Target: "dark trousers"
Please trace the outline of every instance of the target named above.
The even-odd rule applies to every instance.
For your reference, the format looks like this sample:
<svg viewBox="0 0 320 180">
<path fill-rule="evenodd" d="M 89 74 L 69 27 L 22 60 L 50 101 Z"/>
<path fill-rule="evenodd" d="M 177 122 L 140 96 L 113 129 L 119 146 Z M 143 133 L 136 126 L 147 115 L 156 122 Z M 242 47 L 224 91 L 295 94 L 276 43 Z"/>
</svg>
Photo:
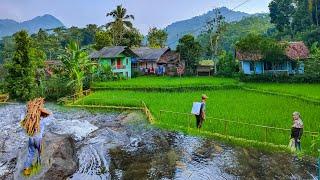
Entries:
<svg viewBox="0 0 320 180">
<path fill-rule="evenodd" d="M 203 123 L 203 119 L 204 120 L 201 116 L 202 115 L 196 115 L 196 124 L 197 128 L 201 128 Z"/>
<path fill-rule="evenodd" d="M 291 138 L 294 138 L 295 146 L 296 150 L 300 150 L 301 152 L 301 138 L 303 134 L 303 129 L 301 128 L 292 128 L 291 131 Z"/>
</svg>

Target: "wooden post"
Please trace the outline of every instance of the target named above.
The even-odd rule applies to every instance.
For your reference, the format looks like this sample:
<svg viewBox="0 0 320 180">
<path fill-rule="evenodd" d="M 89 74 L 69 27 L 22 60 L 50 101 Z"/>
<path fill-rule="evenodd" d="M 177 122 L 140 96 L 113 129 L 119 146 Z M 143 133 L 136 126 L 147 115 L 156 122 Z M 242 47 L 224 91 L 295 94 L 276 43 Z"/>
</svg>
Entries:
<svg viewBox="0 0 320 180">
<path fill-rule="evenodd" d="M 265 127 L 265 142 L 267 142 L 268 129 L 269 128 Z"/>
<path fill-rule="evenodd" d="M 224 121 L 224 133 L 228 138 L 227 127 L 227 121 Z"/>
</svg>

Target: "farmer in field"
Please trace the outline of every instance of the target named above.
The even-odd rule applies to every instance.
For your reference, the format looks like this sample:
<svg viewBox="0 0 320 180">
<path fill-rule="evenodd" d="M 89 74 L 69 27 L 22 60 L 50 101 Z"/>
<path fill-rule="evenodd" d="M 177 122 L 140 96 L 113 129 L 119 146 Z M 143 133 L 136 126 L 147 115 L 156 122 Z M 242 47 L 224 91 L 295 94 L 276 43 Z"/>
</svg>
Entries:
<svg viewBox="0 0 320 180">
<path fill-rule="evenodd" d="M 294 139 L 294 143 L 295 149 L 301 151 L 301 139 L 303 132 L 303 120 L 302 122 L 301 116 L 299 112 L 294 112 L 292 116 L 293 122 L 291 133 L 291 138 Z"/>
<path fill-rule="evenodd" d="M 205 111 L 206 101 L 208 98 L 207 96 L 203 94 L 201 100 L 202 98 L 201 103 L 200 111 L 199 115 L 195 115 L 196 117 L 196 123 L 198 129 L 199 127 L 199 130 L 202 126 L 203 122 L 204 121 L 206 116 Z"/>
<path fill-rule="evenodd" d="M 37 163 L 40 164 L 41 162 L 41 147 L 42 139 L 44 132 L 46 121 L 48 121 L 48 117 L 51 113 L 47 111 L 44 107 L 44 99 L 42 98 L 38 98 L 28 102 L 27 107 L 27 113 L 25 117 L 21 122 L 22 127 L 24 128 L 26 132 L 29 137 L 28 146 L 28 154 L 26 160 L 24 164 L 24 169 L 23 174 L 28 177 L 31 173 L 32 169 L 32 163 L 36 152 L 37 150 L 38 154 Z"/>
</svg>

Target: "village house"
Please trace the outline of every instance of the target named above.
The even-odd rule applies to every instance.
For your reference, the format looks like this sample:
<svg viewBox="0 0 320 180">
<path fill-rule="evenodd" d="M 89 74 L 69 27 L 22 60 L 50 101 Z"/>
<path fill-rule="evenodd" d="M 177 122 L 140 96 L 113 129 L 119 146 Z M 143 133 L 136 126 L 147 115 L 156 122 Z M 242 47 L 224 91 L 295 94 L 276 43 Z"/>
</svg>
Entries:
<svg viewBox="0 0 320 180">
<path fill-rule="evenodd" d="M 286 60 L 277 62 L 277 61 L 274 62 L 268 61 L 268 57 L 264 57 L 260 54 L 255 53 L 245 52 L 236 51 L 236 57 L 240 63 L 240 70 L 245 74 L 285 74 L 289 75 L 298 74 L 304 74 L 304 61 L 309 58 L 309 51 L 306 45 L 302 42 L 289 42 L 288 46 L 285 50 L 285 54 L 287 58 Z"/>
<path fill-rule="evenodd" d="M 133 61 L 132 66 L 134 70 L 140 71 L 144 73 L 144 74 L 171 75 L 176 75 L 177 73 L 177 69 L 180 71 L 178 72 L 183 74 L 184 64 L 180 59 L 180 54 L 171 50 L 170 48 L 157 48 L 142 47 L 134 49 L 133 48 L 133 52 L 139 56 Z"/>
<path fill-rule="evenodd" d="M 97 62 L 101 64 L 106 64 L 110 66 L 111 66 L 113 74 L 114 73 L 120 75 L 122 75 L 127 78 L 131 78 L 132 73 L 131 69 L 131 65 L 132 59 L 139 57 L 131 50 L 128 47 L 124 46 L 114 46 L 112 47 L 105 47 L 99 51 L 94 52 L 90 54 L 90 58 Z"/>
</svg>

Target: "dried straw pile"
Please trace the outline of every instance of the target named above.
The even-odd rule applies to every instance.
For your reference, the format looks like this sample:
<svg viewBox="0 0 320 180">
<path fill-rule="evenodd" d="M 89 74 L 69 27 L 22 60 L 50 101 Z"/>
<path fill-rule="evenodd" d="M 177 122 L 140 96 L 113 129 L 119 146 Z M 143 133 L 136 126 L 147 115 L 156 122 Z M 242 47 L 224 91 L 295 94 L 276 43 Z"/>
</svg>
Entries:
<svg viewBox="0 0 320 180">
<path fill-rule="evenodd" d="M 27 113 L 25 117 L 21 122 L 21 126 L 25 129 L 27 134 L 30 136 L 32 136 L 40 131 L 40 123 L 41 109 L 43 109 L 44 105 L 44 99 L 42 98 L 37 98 L 33 100 L 28 102 L 27 105 Z"/>
</svg>

